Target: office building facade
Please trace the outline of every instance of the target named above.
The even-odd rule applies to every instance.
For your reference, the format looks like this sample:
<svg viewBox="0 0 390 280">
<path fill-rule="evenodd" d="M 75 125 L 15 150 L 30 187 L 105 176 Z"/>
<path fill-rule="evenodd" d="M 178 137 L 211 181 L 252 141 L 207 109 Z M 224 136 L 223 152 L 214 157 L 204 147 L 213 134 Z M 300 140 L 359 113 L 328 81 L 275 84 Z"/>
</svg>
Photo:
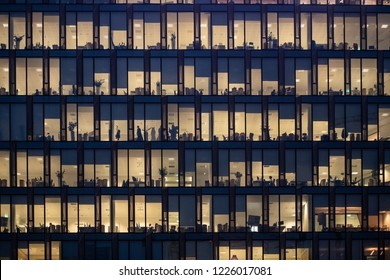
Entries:
<svg viewBox="0 0 390 280">
<path fill-rule="evenodd" d="M 0 259 L 255 259 L 390 259 L 390 20 L 390 2 L 386 0 L 295 0 L 172 0 L 2 0 L 0 6 Z"/>
</svg>

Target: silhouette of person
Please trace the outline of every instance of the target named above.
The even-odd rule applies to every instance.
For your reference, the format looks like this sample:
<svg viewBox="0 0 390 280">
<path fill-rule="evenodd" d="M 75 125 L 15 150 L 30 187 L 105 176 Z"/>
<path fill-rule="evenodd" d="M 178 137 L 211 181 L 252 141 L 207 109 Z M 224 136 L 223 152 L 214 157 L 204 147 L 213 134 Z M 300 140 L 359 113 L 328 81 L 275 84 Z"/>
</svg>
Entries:
<svg viewBox="0 0 390 280">
<path fill-rule="evenodd" d="M 156 131 L 154 127 L 151 129 L 151 141 L 156 141 Z"/>
<path fill-rule="evenodd" d="M 143 141 L 143 138 L 141 130 L 139 126 L 137 126 L 137 141 Z"/>
<path fill-rule="evenodd" d="M 173 123 L 171 129 L 169 129 L 170 136 L 170 140 L 177 140 L 177 129 L 178 127 L 173 125 Z"/>
<path fill-rule="evenodd" d="M 162 126 L 160 126 L 158 130 L 158 139 L 156 140 L 161 140 L 164 138 L 162 137 L 163 133 L 162 135 L 163 131 Z"/>
<path fill-rule="evenodd" d="M 120 139 L 120 131 L 117 125 L 117 131 L 115 135 L 116 140 L 119 141 Z"/>
</svg>

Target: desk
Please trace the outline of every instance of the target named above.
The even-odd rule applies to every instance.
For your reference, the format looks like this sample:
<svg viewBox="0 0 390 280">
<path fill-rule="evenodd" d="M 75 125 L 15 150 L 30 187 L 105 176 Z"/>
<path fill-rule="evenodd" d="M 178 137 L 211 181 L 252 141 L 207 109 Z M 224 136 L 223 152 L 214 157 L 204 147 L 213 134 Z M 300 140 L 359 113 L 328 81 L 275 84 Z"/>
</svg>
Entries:
<svg viewBox="0 0 390 280">
<path fill-rule="evenodd" d="M 95 182 L 93 181 L 84 181 L 84 187 L 94 187 L 95 186 Z"/>
<path fill-rule="evenodd" d="M 255 187 L 261 187 L 262 185 L 262 181 L 260 180 L 257 180 L 253 181 L 252 185 Z"/>
<path fill-rule="evenodd" d="M 82 233 L 91 233 L 95 232 L 95 227 L 79 227 L 79 232 Z"/>
<path fill-rule="evenodd" d="M 269 227 L 269 232 L 283 232 L 286 227 L 284 226 L 273 226 Z"/>
</svg>

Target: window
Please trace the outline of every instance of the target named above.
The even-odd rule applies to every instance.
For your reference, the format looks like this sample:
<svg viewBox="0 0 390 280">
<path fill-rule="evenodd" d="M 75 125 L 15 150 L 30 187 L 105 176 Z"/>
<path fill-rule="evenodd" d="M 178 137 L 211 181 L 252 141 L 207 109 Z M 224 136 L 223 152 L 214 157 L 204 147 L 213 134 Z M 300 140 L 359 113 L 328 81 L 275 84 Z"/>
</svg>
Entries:
<svg viewBox="0 0 390 280">
<path fill-rule="evenodd" d="M 247 12 L 246 14 L 245 12 L 245 41 L 244 46 L 248 49 L 260 49 L 261 47 L 260 39 L 261 35 L 261 21 L 260 14 Z"/>
<path fill-rule="evenodd" d="M 109 59 L 101 58 L 94 58 L 96 59 L 88 58 L 84 58 L 84 65 L 83 69 L 84 75 L 84 88 L 83 95 L 110 95 L 110 63 Z"/>
<path fill-rule="evenodd" d="M 27 233 L 27 198 L 26 196 L 13 196 L 12 199 L 12 207 L 11 211 L 12 219 L 12 226 L 13 224 L 12 232 L 15 233 Z"/>
<path fill-rule="evenodd" d="M 214 104 L 213 107 L 213 121 L 212 125 L 213 129 L 213 137 L 214 141 L 224 141 L 228 139 L 228 111 L 227 104 Z"/>
<path fill-rule="evenodd" d="M 110 44 L 111 48 L 120 49 L 126 49 L 127 43 L 127 24 L 126 13 L 120 12 L 112 12 L 111 15 L 111 22 L 110 26 L 111 28 L 111 32 L 110 36 L 107 36 L 111 39 Z M 102 38 L 105 39 L 107 38 Z"/>
<path fill-rule="evenodd" d="M 214 12 L 211 17 L 212 21 L 212 31 L 213 49 L 226 49 L 228 48 L 227 43 L 227 20 L 226 13 L 220 13 Z"/>
<path fill-rule="evenodd" d="M 84 187 L 111 187 L 110 175 L 111 161 L 110 154 L 110 150 L 102 150 L 98 149 L 94 150 L 87 150 L 87 148 L 84 152 Z"/>
<path fill-rule="evenodd" d="M 229 232 L 229 205 L 228 196 L 220 195 L 214 195 L 213 198 L 213 216 L 214 232 Z"/>
<path fill-rule="evenodd" d="M 9 15 L 4 13 L 1 13 L 0 16 L 0 34 L 3 34 L 3 36 L 1 36 L 0 43 L 0 49 L 3 50 L 8 49 L 13 47 L 13 44 L 10 48 L 9 39 L 11 43 L 12 41 L 13 43 L 13 38 L 9 38 Z"/>
<path fill-rule="evenodd" d="M 128 58 L 127 70 L 128 72 L 128 91 L 129 95 L 143 95 L 144 93 L 144 62 L 143 58 Z M 152 89 L 152 95 L 159 94 L 161 93 L 157 92 L 156 94 L 156 89 Z"/>
<path fill-rule="evenodd" d="M 128 141 L 127 114 L 127 104 L 107 104 L 103 103 L 100 107 L 100 134 L 101 132 L 100 141 Z"/>
<path fill-rule="evenodd" d="M 8 187 L 11 185 L 10 178 L 10 172 L 9 174 L 10 168 L 9 157 L 9 153 L 8 151 L 0 150 L 0 187 Z"/>
<path fill-rule="evenodd" d="M 387 14 L 378 13 L 378 49 L 381 50 L 389 50 L 390 46 L 389 38 L 388 33 L 389 35 L 390 16 Z"/>
<path fill-rule="evenodd" d="M 0 95 L 9 95 L 9 60 L 4 58 L 1 58 L 0 61 L 0 74 L 1 72 L 0 79 Z M 1 29 L 1 25 L 0 27 Z"/>
<path fill-rule="evenodd" d="M 1 221 L 0 228 L 2 233 L 9 233 L 11 229 L 11 217 L 10 196 L 9 196 L 3 195 L 5 196 L 1 196 L 0 201 L 0 215 Z"/>
<path fill-rule="evenodd" d="M 246 204 L 247 211 L 246 216 L 246 225 L 248 226 L 248 230 L 252 232 L 261 232 L 262 230 L 262 196 L 258 195 L 247 195 Z"/>
<path fill-rule="evenodd" d="M 152 150 L 152 156 L 151 160 L 152 166 L 152 181 L 151 185 L 157 187 L 178 187 L 178 150 Z"/>
<path fill-rule="evenodd" d="M 38 58 L 16 58 L 16 85 L 17 89 L 16 95 L 42 95 L 43 85 L 43 77 L 42 59 Z"/>
<path fill-rule="evenodd" d="M 209 58 L 184 58 L 184 84 L 185 88 L 184 95 L 211 95 L 211 62 Z"/>
<path fill-rule="evenodd" d="M 278 70 L 277 59 L 271 58 L 264 58 L 263 61 L 263 65 L 267 65 L 267 71 L 262 71 L 263 76 L 262 79 L 263 83 L 262 87 L 264 96 L 265 95 L 276 95 L 278 91 Z"/>
<path fill-rule="evenodd" d="M 230 186 L 237 187 L 241 187 L 246 186 L 245 158 L 245 155 L 244 150 L 232 149 L 230 151 L 230 161 L 229 165 L 230 181 Z"/>
<path fill-rule="evenodd" d="M 67 104 L 67 122 L 68 120 L 67 128 L 68 132 L 67 141 L 94 141 L 94 132 L 93 127 L 94 119 L 93 110 L 93 106 L 89 104 L 84 104 Z"/>
<path fill-rule="evenodd" d="M 315 231 L 318 232 L 323 232 L 328 231 L 329 227 L 329 213 L 328 200 L 328 196 L 326 195 L 315 195 L 313 197 L 314 219 Z"/>
<path fill-rule="evenodd" d="M 93 28 L 92 13 L 81 12 L 77 12 L 77 48 L 80 49 L 93 49 Z M 73 39 L 73 35 L 71 35 L 72 37 Z"/>
<path fill-rule="evenodd" d="M 196 186 L 200 186 L 211 187 L 212 181 L 212 167 L 213 161 L 212 163 L 211 151 L 207 150 L 196 150 Z M 186 181 L 187 183 L 187 178 Z"/>
<path fill-rule="evenodd" d="M 60 92 L 64 95 L 76 95 L 77 93 L 76 80 L 76 59 L 74 58 L 61 58 L 61 71 L 60 78 L 61 76 Z"/>
<path fill-rule="evenodd" d="M 212 42 L 211 38 L 212 34 L 211 29 L 211 17 L 210 13 L 208 13 L 202 12 L 200 17 L 201 25 L 200 23 L 201 42 L 201 48 L 204 49 L 211 49 Z"/>
<path fill-rule="evenodd" d="M 12 42 L 12 47 L 9 49 L 25 49 L 26 45 L 26 23 L 25 14 L 23 13 L 11 13 L 10 16 L 10 30 L 9 35 L 10 37 L 9 41 Z"/>
<path fill-rule="evenodd" d="M 158 104 L 138 104 L 135 108 L 134 117 L 135 119 L 134 124 L 135 128 L 134 133 L 134 139 L 137 141 L 155 141 L 162 140 L 161 114 L 161 106 Z"/>
<path fill-rule="evenodd" d="M 11 140 L 21 141 L 25 141 L 27 139 L 26 135 L 27 125 L 27 120 L 26 105 L 24 104 L 11 104 L 10 108 L 11 124 Z"/>
<path fill-rule="evenodd" d="M 329 151 L 329 159 L 330 185 L 333 186 L 344 186 L 345 178 L 345 160 L 344 151 L 339 149 L 333 149 Z"/>
</svg>

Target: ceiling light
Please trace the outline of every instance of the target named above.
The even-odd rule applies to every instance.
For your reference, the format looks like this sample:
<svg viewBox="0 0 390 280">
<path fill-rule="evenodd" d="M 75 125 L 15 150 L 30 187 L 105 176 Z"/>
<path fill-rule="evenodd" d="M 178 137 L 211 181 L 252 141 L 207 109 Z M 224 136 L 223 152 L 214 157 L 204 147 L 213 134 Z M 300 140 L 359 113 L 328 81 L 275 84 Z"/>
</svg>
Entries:
<svg viewBox="0 0 390 280">
<path fill-rule="evenodd" d="M 8 23 L 3 23 L 3 27 L 7 28 L 8 27 Z"/>
<path fill-rule="evenodd" d="M 301 28 L 304 28 L 305 26 L 305 24 L 301 24 Z"/>
<path fill-rule="evenodd" d="M 7 68 L 3 68 L 4 73 L 5 72 L 9 72 L 9 69 Z"/>
<path fill-rule="evenodd" d="M 296 82 L 299 83 L 300 81 L 300 79 L 296 79 Z"/>
<path fill-rule="evenodd" d="M 136 28 L 140 28 L 141 26 L 141 25 L 137 23 L 138 24 L 134 24 L 135 29 Z"/>
<path fill-rule="evenodd" d="M 381 28 L 384 29 L 388 28 L 388 24 L 383 24 L 382 23 Z"/>
<path fill-rule="evenodd" d="M 365 73 L 369 72 L 369 69 L 365 68 L 364 68 L 362 72 Z"/>
<path fill-rule="evenodd" d="M 385 117 L 389 116 L 389 114 L 387 113 L 383 113 L 382 116 Z"/>
<path fill-rule="evenodd" d="M 356 171 L 352 172 L 352 175 L 358 175 L 358 173 L 359 172 Z"/>
<path fill-rule="evenodd" d="M 201 28 L 206 28 L 207 26 L 207 24 L 201 24 L 201 26 L 200 24 Z"/>
<path fill-rule="evenodd" d="M 37 68 L 36 71 L 38 72 L 42 72 L 42 69 L 41 68 Z"/>
<path fill-rule="evenodd" d="M 42 28 L 42 23 L 38 23 L 37 22 L 36 27 Z"/>
<path fill-rule="evenodd" d="M 69 28 L 76 28 L 76 25 L 68 25 Z"/>
</svg>

